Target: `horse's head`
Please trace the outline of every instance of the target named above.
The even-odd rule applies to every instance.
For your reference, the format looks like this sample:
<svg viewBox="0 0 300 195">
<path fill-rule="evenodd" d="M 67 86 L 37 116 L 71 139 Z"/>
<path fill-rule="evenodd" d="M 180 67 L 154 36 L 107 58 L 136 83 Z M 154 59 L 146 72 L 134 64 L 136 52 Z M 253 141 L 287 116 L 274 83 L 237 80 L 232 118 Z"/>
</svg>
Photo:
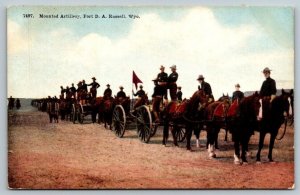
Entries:
<svg viewBox="0 0 300 195">
<path fill-rule="evenodd" d="M 282 88 L 282 93 L 281 95 L 276 97 L 272 102 L 272 109 L 276 112 L 280 112 L 278 113 L 285 115 L 283 116 L 287 116 L 289 115 L 290 101 L 289 102 L 291 95 L 291 94 L 287 92 L 285 92 Z"/>
<path fill-rule="evenodd" d="M 187 103 L 187 108 L 186 112 L 192 115 L 202 110 L 208 102 L 208 99 L 203 90 L 197 90 L 190 99 Z"/>
<path fill-rule="evenodd" d="M 246 116 L 256 118 L 258 116 L 259 112 L 259 110 L 261 106 L 260 101 L 259 103 L 260 97 L 259 95 L 256 91 L 253 95 L 243 98 L 240 103 L 240 113 L 245 115 Z"/>
<path fill-rule="evenodd" d="M 224 106 L 227 108 L 229 108 L 231 101 L 230 103 L 230 99 L 228 93 L 226 94 L 228 95 L 224 95 L 224 92 L 223 94 L 218 100 L 218 101 L 223 102 Z"/>
</svg>

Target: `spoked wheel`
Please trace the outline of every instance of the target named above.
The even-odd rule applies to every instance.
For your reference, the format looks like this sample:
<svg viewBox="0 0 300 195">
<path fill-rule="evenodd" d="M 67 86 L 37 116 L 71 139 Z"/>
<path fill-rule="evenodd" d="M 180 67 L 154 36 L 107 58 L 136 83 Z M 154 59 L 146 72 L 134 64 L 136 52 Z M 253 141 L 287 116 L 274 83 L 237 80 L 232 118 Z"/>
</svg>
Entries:
<svg viewBox="0 0 300 195">
<path fill-rule="evenodd" d="M 140 140 L 145 143 L 148 143 L 151 137 L 152 121 L 151 113 L 150 112 L 148 108 L 144 105 L 142 106 L 140 106 L 137 110 L 136 125 L 137 123 L 137 134 Z"/>
<path fill-rule="evenodd" d="M 121 105 L 117 105 L 114 109 L 113 111 L 112 122 L 112 129 L 118 137 L 122 138 L 125 132 L 126 118 L 126 117 L 124 109 Z"/>
<path fill-rule="evenodd" d="M 155 123 L 152 124 L 151 133 L 151 137 L 153 137 L 156 133 L 157 129 L 159 125 Z"/>
<path fill-rule="evenodd" d="M 178 142 L 183 142 L 185 140 L 186 136 L 186 129 L 183 127 L 179 127 L 179 129 L 177 133 L 177 137 L 176 135 L 177 139 Z"/>
<path fill-rule="evenodd" d="M 84 118 L 84 113 L 83 115 L 84 110 L 83 112 L 83 107 L 80 103 L 80 105 L 78 109 L 78 121 L 82 124 L 83 124 Z"/>
<path fill-rule="evenodd" d="M 75 104 L 72 104 L 72 108 L 71 117 L 72 123 L 73 121 L 74 125 L 77 119 L 77 116 L 76 111 Z"/>
<path fill-rule="evenodd" d="M 285 135 L 287 126 L 288 120 L 289 119 L 285 118 L 284 122 L 279 129 L 278 132 L 277 137 L 276 135 L 276 140 L 280 140 L 283 139 L 284 135 Z"/>
</svg>

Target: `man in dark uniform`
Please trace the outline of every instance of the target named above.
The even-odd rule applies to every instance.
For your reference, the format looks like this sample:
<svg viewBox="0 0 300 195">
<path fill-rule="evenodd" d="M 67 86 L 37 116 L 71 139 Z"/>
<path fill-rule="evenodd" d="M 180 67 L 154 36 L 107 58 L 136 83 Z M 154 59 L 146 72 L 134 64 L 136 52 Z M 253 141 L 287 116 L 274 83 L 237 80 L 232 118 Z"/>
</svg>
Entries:
<svg viewBox="0 0 300 195">
<path fill-rule="evenodd" d="M 164 72 L 165 68 L 163 65 L 161 65 L 160 70 L 161 71 L 157 76 L 158 85 L 161 86 L 162 89 L 164 93 L 164 99 L 168 100 L 166 99 L 168 99 L 167 96 L 167 90 L 168 78 L 168 74 Z"/>
<path fill-rule="evenodd" d="M 260 96 L 265 97 L 270 97 L 272 101 L 276 95 L 277 90 L 276 88 L 276 84 L 275 80 L 270 77 L 271 71 L 267 66 L 263 71 L 263 73 L 266 79 L 263 83 L 260 90 Z"/>
<path fill-rule="evenodd" d="M 65 92 L 66 94 L 66 98 L 67 100 L 71 98 L 72 94 L 71 96 L 71 92 L 69 86 L 66 86 Z"/>
<path fill-rule="evenodd" d="M 236 91 L 233 92 L 232 98 L 232 102 L 234 102 L 237 98 L 238 102 L 242 99 L 244 98 L 244 93 L 240 91 L 240 86 L 241 85 L 237 84 L 235 86 Z"/>
<path fill-rule="evenodd" d="M 155 87 L 154 88 L 154 92 L 152 96 L 153 100 L 152 98 L 152 108 L 155 119 L 155 123 L 158 123 L 159 121 L 160 104 L 161 101 L 164 95 L 164 91 L 165 92 L 163 87 L 162 86 L 158 84 L 158 79 L 156 78 L 154 79 L 153 79 Z"/>
<path fill-rule="evenodd" d="M 263 83 L 260 90 L 260 95 L 262 98 L 261 102 L 262 106 L 259 115 L 259 119 L 263 118 L 265 116 L 269 116 L 270 108 L 272 100 L 276 97 L 276 92 L 277 92 L 275 80 L 270 77 L 271 71 L 267 66 L 263 71 L 262 71 L 266 79 Z"/>
<path fill-rule="evenodd" d="M 116 97 L 119 98 L 126 98 L 126 95 L 124 91 L 122 90 L 124 89 L 123 86 L 118 87 L 120 88 L 120 91 L 118 92 Z"/>
<path fill-rule="evenodd" d="M 85 82 L 85 80 L 82 80 L 82 84 L 81 88 L 83 91 L 83 92 L 87 93 L 88 92 L 87 85 Z"/>
<path fill-rule="evenodd" d="M 74 97 L 75 99 L 76 92 L 76 88 L 74 87 L 74 83 L 72 83 L 72 86 L 70 88 L 71 98 Z"/>
<path fill-rule="evenodd" d="M 64 90 L 63 86 L 59 87 L 61 88 L 61 93 L 60 98 L 63 99 L 64 99 L 65 88 Z"/>
<path fill-rule="evenodd" d="M 94 77 L 91 79 L 94 81 L 86 86 L 91 86 L 90 91 L 92 95 L 92 98 L 96 98 L 97 94 L 97 88 L 101 87 L 100 86 L 99 83 L 96 82 L 96 78 Z"/>
<path fill-rule="evenodd" d="M 141 101 L 143 96 L 145 96 L 145 91 L 143 90 L 143 86 L 141 85 L 139 86 L 140 90 L 138 90 L 135 94 L 133 90 L 132 91 L 132 92 L 134 96 L 138 96 L 138 98 L 135 103 L 133 107 L 133 109 L 136 109 L 137 106 L 140 105 L 140 101 Z"/>
<path fill-rule="evenodd" d="M 182 100 L 182 93 L 181 88 L 179 85 L 177 88 L 177 95 L 176 93 L 178 101 L 181 102 Z"/>
<path fill-rule="evenodd" d="M 176 65 L 174 65 L 170 67 L 172 72 L 169 76 L 168 79 L 168 87 L 170 91 L 170 96 L 172 101 L 176 101 L 177 99 L 176 90 L 177 92 L 177 86 L 176 82 L 178 78 L 178 73 L 176 71 Z"/>
<path fill-rule="evenodd" d="M 112 96 L 112 90 L 110 88 L 110 84 L 105 85 L 108 87 L 106 88 L 103 95 L 105 100 L 110 99 Z"/>
<path fill-rule="evenodd" d="M 80 100 L 81 99 L 82 89 L 82 81 L 79 81 L 77 85 L 78 86 L 77 89 L 77 100 Z"/>
<path fill-rule="evenodd" d="M 213 102 L 214 100 L 213 93 L 212 95 L 212 90 L 210 84 L 204 81 L 205 77 L 204 79 L 203 75 L 199 75 L 198 79 L 197 80 L 199 81 L 200 85 L 198 86 L 198 90 L 203 90 L 206 95 L 209 99 L 208 98 L 208 102 Z"/>
</svg>

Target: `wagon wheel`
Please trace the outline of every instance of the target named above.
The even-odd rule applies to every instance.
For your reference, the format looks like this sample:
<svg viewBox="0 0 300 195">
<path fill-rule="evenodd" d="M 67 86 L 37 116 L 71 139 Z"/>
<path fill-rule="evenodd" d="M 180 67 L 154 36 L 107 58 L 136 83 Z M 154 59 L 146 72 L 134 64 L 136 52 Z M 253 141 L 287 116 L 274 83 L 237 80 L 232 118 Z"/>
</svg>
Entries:
<svg viewBox="0 0 300 195">
<path fill-rule="evenodd" d="M 125 132 L 126 118 L 126 117 L 124 109 L 121 105 L 117 105 L 114 109 L 113 111 L 112 122 L 112 129 L 118 137 L 122 138 Z"/>
<path fill-rule="evenodd" d="M 159 125 L 155 123 L 152 125 L 151 132 L 151 137 L 153 137 L 156 133 L 157 129 Z"/>
<path fill-rule="evenodd" d="M 148 143 L 151 137 L 152 121 L 151 113 L 150 112 L 147 106 L 143 105 L 137 109 L 137 116 L 136 120 L 137 128 L 137 134 L 140 140 L 145 143 Z"/>
<path fill-rule="evenodd" d="M 76 115 L 77 117 L 76 112 L 75 104 L 72 104 L 72 110 L 70 118 L 73 122 L 75 124 L 77 118 Z"/>
<path fill-rule="evenodd" d="M 284 122 L 278 130 L 278 133 L 276 137 L 276 140 L 280 140 L 283 139 L 284 136 L 286 132 L 287 124 L 288 120 L 289 119 L 285 118 Z"/>
<path fill-rule="evenodd" d="M 78 108 L 78 120 L 82 125 L 84 120 L 83 108 L 82 104 L 78 104 L 81 106 Z"/>
<path fill-rule="evenodd" d="M 177 141 L 179 142 L 183 142 L 185 140 L 186 136 L 186 129 L 183 127 L 179 127 L 179 129 L 177 133 L 176 131 L 177 135 Z"/>
</svg>

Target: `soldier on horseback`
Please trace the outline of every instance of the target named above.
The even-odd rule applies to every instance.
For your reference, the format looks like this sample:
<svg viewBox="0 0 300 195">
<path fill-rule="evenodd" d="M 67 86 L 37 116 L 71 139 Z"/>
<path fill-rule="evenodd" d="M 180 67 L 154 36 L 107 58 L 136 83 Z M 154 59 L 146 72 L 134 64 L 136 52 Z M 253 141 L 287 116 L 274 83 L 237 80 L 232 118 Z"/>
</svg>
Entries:
<svg viewBox="0 0 300 195">
<path fill-rule="evenodd" d="M 277 88 L 276 90 L 276 84 L 275 80 L 270 77 L 271 71 L 267 66 L 262 72 L 264 75 L 266 79 L 262 84 L 259 95 L 262 97 L 262 102 L 261 100 L 262 106 L 262 110 L 260 110 L 259 119 L 263 118 L 263 117 L 268 115 L 268 110 L 269 112 L 272 100 L 276 97 Z"/>
<path fill-rule="evenodd" d="M 209 103 L 214 101 L 214 96 L 213 98 L 212 90 L 210 84 L 204 81 L 205 77 L 204 79 L 203 75 L 199 75 L 198 79 L 197 80 L 199 81 L 200 85 L 198 86 L 198 90 L 203 90 L 205 94 L 208 98 L 208 101 Z"/>
<path fill-rule="evenodd" d="M 110 88 L 110 84 L 105 85 L 107 86 L 107 87 L 104 92 L 103 97 L 104 100 L 111 99 L 112 95 L 112 90 Z"/>
<path fill-rule="evenodd" d="M 179 102 L 183 101 L 182 100 L 182 95 L 181 86 L 179 86 L 177 87 L 177 91 L 176 95 Z"/>
<path fill-rule="evenodd" d="M 74 87 L 74 83 L 72 83 L 70 89 L 70 90 L 71 95 L 70 93 L 72 99 L 72 97 L 76 98 L 76 88 Z"/>
<path fill-rule="evenodd" d="M 94 77 L 91 79 L 94 81 L 86 86 L 91 86 L 90 91 L 92 95 L 92 98 L 96 98 L 97 94 L 97 88 L 101 87 L 100 86 L 99 83 L 96 82 L 96 78 Z"/>
<path fill-rule="evenodd" d="M 170 96 L 172 101 L 176 101 L 177 99 L 176 90 L 177 92 L 177 86 L 176 82 L 178 78 L 178 73 L 176 71 L 176 65 L 174 65 L 170 67 L 172 72 L 169 76 L 168 79 L 168 87 L 170 91 Z"/>
<path fill-rule="evenodd" d="M 233 92 L 232 98 L 232 102 L 233 102 L 237 99 L 239 102 L 243 97 L 244 99 L 244 93 L 240 91 L 240 86 L 241 85 L 237 84 L 235 86 L 236 91 Z"/>
<path fill-rule="evenodd" d="M 138 90 L 135 94 L 133 90 L 132 91 L 132 92 L 134 96 L 138 96 L 138 98 L 133 107 L 133 109 L 136 109 L 137 106 L 141 104 L 140 103 L 142 99 L 145 95 L 145 91 L 143 90 L 143 86 L 141 85 L 139 86 L 140 90 Z"/>
<path fill-rule="evenodd" d="M 119 99 L 125 99 L 126 98 L 126 94 L 123 90 L 124 88 L 125 87 L 121 86 L 119 87 L 120 91 L 118 92 L 116 97 Z"/>
<path fill-rule="evenodd" d="M 61 88 L 61 92 L 60 99 L 64 99 L 65 88 L 64 90 L 63 86 L 59 87 Z"/>
</svg>

